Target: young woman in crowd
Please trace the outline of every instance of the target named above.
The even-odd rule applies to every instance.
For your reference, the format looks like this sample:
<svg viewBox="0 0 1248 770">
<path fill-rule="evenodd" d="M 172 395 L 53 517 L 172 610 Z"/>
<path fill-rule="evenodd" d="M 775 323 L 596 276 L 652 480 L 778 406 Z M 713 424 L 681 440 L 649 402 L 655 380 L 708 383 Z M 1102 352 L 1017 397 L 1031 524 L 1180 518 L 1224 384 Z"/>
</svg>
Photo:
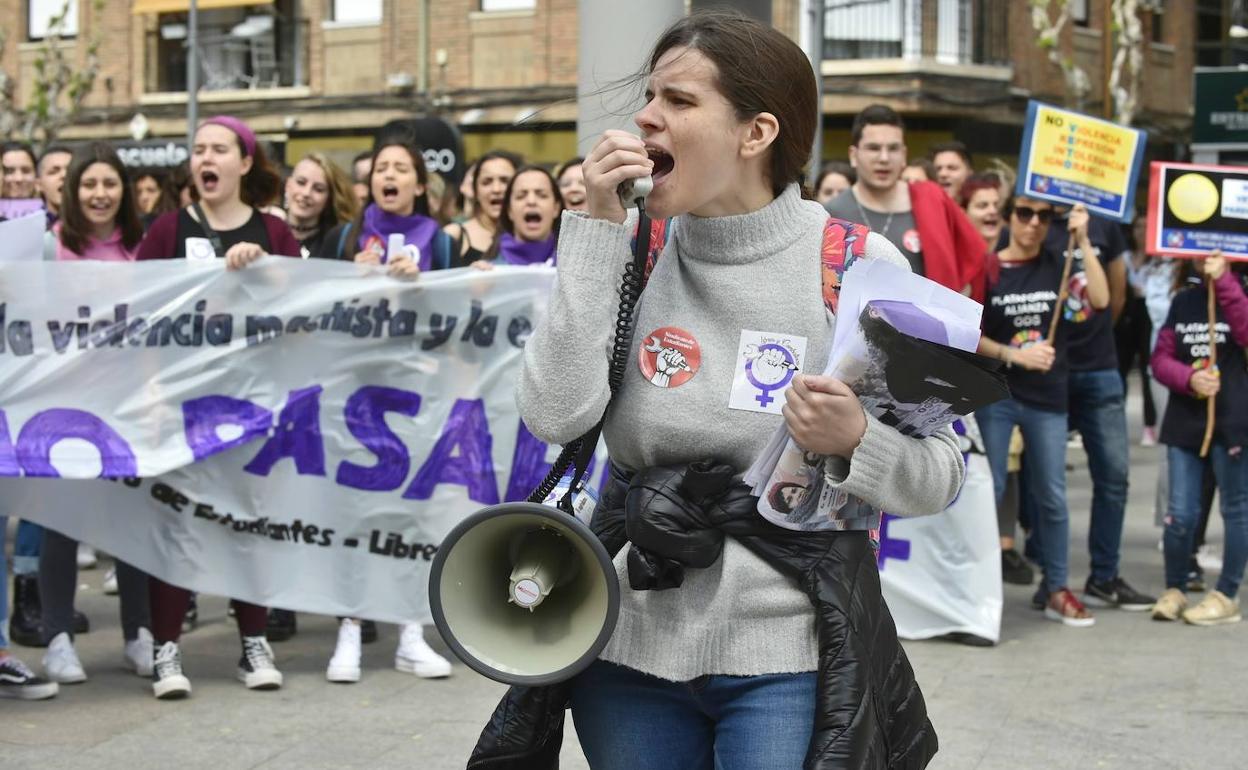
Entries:
<svg viewBox="0 0 1248 770">
<path fill-rule="evenodd" d="M 936 176 L 935 169 L 931 161 L 925 158 L 917 158 L 910 160 L 903 170 L 901 176 L 902 180 L 906 182 L 925 181 L 936 181 Z"/>
<path fill-rule="evenodd" d="M 300 243 L 300 255 L 305 259 L 319 254 L 326 236 L 334 227 L 356 218 L 356 202 L 350 179 L 338 166 L 321 153 L 311 152 L 298 162 L 284 185 L 288 227 Z"/>
<path fill-rule="evenodd" d="M 176 193 L 170 185 L 170 175 L 158 176 L 155 172 L 145 171 L 136 176 L 133 183 L 136 206 L 140 217 L 149 216 L 155 217 L 178 208 L 178 202 L 175 197 Z"/>
<path fill-rule="evenodd" d="M 1160 331 L 1151 361 L 1154 376 L 1170 390 L 1159 439 L 1167 451 L 1169 498 L 1163 538 L 1166 590 L 1153 607 L 1154 620 L 1182 620 L 1195 625 L 1218 625 L 1242 620 L 1237 594 L 1248 557 L 1248 467 L 1240 451 L 1248 441 L 1248 404 L 1242 399 L 1248 388 L 1244 346 L 1248 346 L 1248 297 L 1240 280 L 1217 250 L 1201 261 L 1183 261 L 1176 274 L 1176 293 L 1167 318 Z M 1216 587 L 1197 605 L 1188 609 L 1186 595 L 1192 551 L 1201 508 L 1201 481 L 1204 462 L 1200 456 L 1208 419 L 1207 402 L 1215 397 L 1213 435 L 1209 452 L 1224 522 L 1223 566 Z M 1212 283 L 1216 299 L 1216 366 L 1210 367 L 1211 344 L 1207 305 L 1208 283 Z"/>
<path fill-rule="evenodd" d="M 1066 500 L 1067 362 L 1064 324 L 1060 322 L 1052 345 L 1047 339 L 1063 275 L 1064 255 L 1049 253 L 1042 248 L 1054 212 L 1051 203 L 1019 196 L 1005 205 L 1011 240 L 998 254 L 999 276 L 990 277 L 979 352 L 1005 362 L 1012 398 L 980 409 L 976 413 L 992 473 L 998 506 L 1003 505 L 1011 434 L 1015 425 L 1020 426 L 1027 455 L 1023 470 L 1035 500 L 1036 520 L 1030 522 L 1042 545 L 1043 579 L 1032 605 L 1043 609 L 1046 617 L 1069 626 L 1082 627 L 1094 625 L 1094 617 L 1068 587 L 1069 514 Z M 1078 205 L 1071 211 L 1069 226 L 1084 256 L 1087 302 L 1099 311 L 1109 305 L 1108 281 L 1088 238 L 1086 209 Z"/>
<path fill-rule="evenodd" d="M 558 166 L 554 175 L 557 181 L 560 194 L 562 196 L 564 209 L 570 211 L 586 211 L 586 190 L 582 165 L 585 159 L 581 157 L 575 157 Z"/>
<path fill-rule="evenodd" d="M 430 216 L 426 192 L 428 173 L 420 149 L 401 138 L 391 138 L 379 144 L 372 156 L 365 206 L 355 219 L 335 227 L 325 237 L 319 254 L 320 258 L 350 260 L 362 264 L 386 264 L 389 274 L 402 279 L 416 279 L 423 271 L 448 268 L 455 256 L 455 243 Z M 425 678 L 441 678 L 451 675 L 451 664 L 427 644 L 421 623 L 402 624 L 395 659 L 395 669 Z M 349 683 L 358 681 L 361 675 L 361 647 L 368 622 L 344 617 L 340 622 L 336 646 L 325 675 L 330 682 Z M 390 237 L 395 234 L 403 235 L 404 253 L 386 255 Z"/>
<path fill-rule="evenodd" d="M 61 261 L 99 260 L 117 262 L 134 261 L 143 233 L 134 196 L 126 177 L 125 167 L 109 144 L 91 143 L 74 154 L 64 183 L 61 217 L 45 238 L 45 258 Z M 61 683 L 78 683 L 88 679 L 74 648 L 73 615 L 78 573 L 78 541 L 45 527 L 39 567 L 43 633 L 48 648 L 42 663 L 50 680 Z M 122 561 L 116 561 L 116 578 L 119 585 L 124 665 L 141 676 L 152 676 L 153 654 L 147 575 Z"/>
<path fill-rule="evenodd" d="M 238 118 L 217 115 L 202 122 L 195 133 L 190 164 L 191 176 L 199 200 L 189 207 L 166 213 L 158 218 L 139 247 L 137 259 L 225 259 L 228 269 L 239 269 L 267 254 L 298 256 L 301 248 L 286 223 L 259 210 L 260 206 L 275 198 L 282 184 L 251 129 Z M 178 642 L 191 599 L 191 592 L 153 577 L 150 582 L 152 627 L 155 649 L 153 692 L 159 699 L 189 696 L 192 687 L 183 672 Z M 282 676 L 275 665 L 272 651 L 265 637 L 266 608 L 233 599 L 232 603 L 243 647 L 236 675 L 249 689 L 275 689 L 282 685 Z"/>
<path fill-rule="evenodd" d="M 476 262 L 473 266 L 554 264 L 560 214 L 563 209 L 563 199 L 554 178 L 543 168 L 536 166 L 522 166 L 507 185 L 505 196 L 506 204 L 500 217 L 498 235 L 482 261 Z"/>
<path fill-rule="evenodd" d="M 460 244 L 459 256 L 455 266 L 464 266 L 483 259 L 497 235 L 499 219 L 503 208 L 507 186 L 521 162 L 509 153 L 493 150 L 483 155 L 474 165 L 473 184 L 473 217 L 461 224 L 453 223 L 446 226 L 445 231 Z"/>
<path fill-rule="evenodd" d="M 821 204 L 825 204 L 850 187 L 855 183 L 857 177 L 856 170 L 846 161 L 830 161 L 823 166 L 814 186 L 815 199 Z"/>
<path fill-rule="evenodd" d="M 608 130 L 584 163 L 589 212 L 572 212 L 561 221 L 557 291 L 551 295 L 549 313 L 527 343 L 517 398 L 522 418 L 536 436 L 549 443 L 569 443 L 597 423 L 609 401 L 607 354 L 615 328 L 619 285 L 637 220 L 622 208 L 616 190 L 622 182 L 651 174 L 655 184 L 645 206 L 654 219 L 673 218 L 673 231 L 639 300 L 629 366 L 607 414 L 604 434 L 613 462 L 612 480 L 595 515 L 595 529 L 620 510 L 628 477 L 645 472 L 695 472 L 690 464 L 710 458 L 726 465 L 719 482 L 740 491 L 740 477 L 777 429 L 785 424 L 800 447 L 827 457 L 823 470 L 828 483 L 878 509 L 916 514 L 939 512 L 954 498 L 962 477 L 962 462 L 952 430 L 914 440 L 868 416 L 844 383 L 817 375 L 830 344 L 828 313 L 818 275 L 828 215 L 818 203 L 802 199 L 801 186 L 818 120 L 813 71 L 801 49 L 778 31 L 736 13 L 696 13 L 677 22 L 662 35 L 646 65 L 646 104 L 634 118 L 642 136 Z M 571 710 L 584 753 L 595 770 L 640 767 L 711 767 L 713 757 L 728 769 L 801 767 L 809 746 L 817 762 L 828 761 L 825 734 L 813 743 L 817 702 L 851 685 L 821 663 L 816 629 L 815 587 L 802 590 L 780 560 L 768 560 L 729 536 L 709 569 L 684 567 L 683 585 L 656 592 L 630 588 L 628 549 L 616 544 L 622 598 L 618 624 L 601 657 L 571 683 Z M 767 329 L 806 339 L 805 373 L 789 388 L 784 414 L 728 408 L 742 329 Z M 886 617 L 865 519 L 853 519 L 845 531 L 788 533 L 866 571 L 837 577 L 837 587 L 852 594 L 845 623 L 858 628 Z M 892 715 L 888 739 L 862 722 L 850 728 L 865 746 L 888 740 L 917 767 L 935 748 L 925 719 L 893 702 L 870 705 L 851 695 L 848 711 L 879 708 Z M 637 364 L 653 331 L 670 329 L 701 348 L 692 377 L 656 387 Z M 885 629 L 854 666 L 910 671 Z M 908 264 L 885 238 L 869 233 L 858 246 L 864 257 Z M 752 498 L 742 492 L 735 515 L 757 518 Z M 924 710 L 917 688 L 896 682 L 915 710 Z M 849 641 L 836 649 L 854 658 Z"/>
<path fill-rule="evenodd" d="M 0 184 L 0 198 L 27 199 L 37 197 L 37 161 L 33 148 L 28 144 L 23 142 L 10 141 L 0 144 L 0 169 L 2 173 Z"/>
<path fill-rule="evenodd" d="M 994 173 L 972 175 L 962 184 L 959 194 L 959 204 L 982 237 L 989 251 L 996 251 L 1004 223 L 1001 216 L 1002 190 L 1002 182 Z"/>
</svg>

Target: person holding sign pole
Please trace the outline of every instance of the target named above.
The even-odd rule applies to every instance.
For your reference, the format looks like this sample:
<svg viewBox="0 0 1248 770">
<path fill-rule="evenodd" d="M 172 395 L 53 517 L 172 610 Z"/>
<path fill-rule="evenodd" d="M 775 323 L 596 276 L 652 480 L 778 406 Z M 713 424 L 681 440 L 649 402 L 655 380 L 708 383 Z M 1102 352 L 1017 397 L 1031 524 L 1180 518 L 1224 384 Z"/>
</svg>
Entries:
<svg viewBox="0 0 1248 770">
<path fill-rule="evenodd" d="M 228 116 L 215 116 L 202 121 L 195 135 L 190 163 L 191 177 L 199 198 L 188 207 L 162 215 L 153 224 L 138 250 L 137 259 L 166 259 L 211 260 L 224 257 L 228 269 L 240 269 L 268 253 L 296 257 L 301 248 L 285 222 L 259 210 L 277 198 L 281 183 L 251 129 L 241 120 Z M 153 577 L 149 586 L 155 650 L 153 692 L 158 699 L 184 698 L 192 692 L 189 680 L 183 673 L 178 642 L 192 597 L 190 591 Z M 242 649 L 236 676 L 250 689 L 279 689 L 283 680 L 266 637 L 267 612 L 264 607 L 233 599 Z"/>
<path fill-rule="evenodd" d="M 1204 285 L 1183 289 L 1175 296 L 1151 358 L 1154 376 L 1171 391 L 1163 417 L 1160 440 L 1167 448 L 1169 498 L 1163 538 L 1166 590 L 1153 607 L 1154 620 L 1182 620 L 1195 625 L 1213 625 L 1238 622 L 1243 618 L 1236 596 L 1248 558 L 1248 461 L 1242 452 L 1248 439 L 1248 378 L 1244 348 L 1248 343 L 1248 298 L 1241 283 L 1218 250 L 1205 259 L 1182 262 L 1175 283 L 1182 287 L 1190 275 L 1203 275 Z M 1187 608 L 1186 590 L 1191 554 L 1199 515 L 1202 468 L 1205 456 L 1211 459 L 1224 521 L 1223 567 L 1215 589 L 1193 608 Z"/>
<path fill-rule="evenodd" d="M 1018 196 L 1005 206 L 1010 232 L 1008 245 L 998 253 L 999 274 L 988 282 L 979 352 L 1004 361 L 1012 398 L 982 408 L 976 412 L 992 472 L 998 505 L 1003 504 L 1011 431 L 1018 424 L 1026 445 L 1027 459 L 1024 468 L 1037 513 L 1032 525 L 1043 544 L 1043 579 L 1034 601 L 1044 608 L 1045 617 L 1075 628 L 1094 625 L 1094 618 L 1067 585 L 1069 524 L 1065 472 L 1068 367 L 1066 327 L 1060 316 L 1070 264 L 1043 247 L 1054 213 L 1050 202 Z M 1083 251 L 1087 298 L 1094 308 L 1102 309 L 1110 305 L 1108 283 L 1088 237 L 1088 212 L 1080 205 L 1070 212 L 1069 237 Z"/>
</svg>

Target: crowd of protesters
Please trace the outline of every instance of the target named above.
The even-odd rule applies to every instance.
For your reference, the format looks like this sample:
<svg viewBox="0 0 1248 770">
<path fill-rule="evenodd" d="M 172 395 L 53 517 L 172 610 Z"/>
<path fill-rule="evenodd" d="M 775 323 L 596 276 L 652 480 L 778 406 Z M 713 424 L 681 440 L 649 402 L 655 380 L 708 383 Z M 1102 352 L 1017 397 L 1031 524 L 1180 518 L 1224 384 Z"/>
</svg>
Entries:
<svg viewBox="0 0 1248 770">
<path fill-rule="evenodd" d="M 856 116 L 847 160 L 826 164 L 809 192 L 834 216 L 864 225 L 893 243 L 916 272 L 985 304 L 980 353 L 1002 361 L 1012 397 L 977 412 L 997 502 L 1003 580 L 1037 587 L 1031 603 L 1049 619 L 1077 628 L 1095 623 L 1090 607 L 1150 611 L 1155 619 L 1206 625 L 1240 620 L 1236 596 L 1248 551 L 1248 471 L 1238 452 L 1248 434 L 1248 405 L 1219 397 L 1212 453 L 1200 457 L 1206 397 L 1248 385 L 1242 346 L 1248 343 L 1248 304 L 1243 273 L 1219 257 L 1179 263 L 1144 255 L 1139 227 L 1129 232 L 1082 209 L 1012 194 L 1012 172 L 1001 164 L 977 173 L 971 153 L 959 142 L 940 143 L 924 159 L 908 157 L 903 120 L 892 109 L 875 104 Z M 427 270 L 555 263 L 561 213 L 587 207 L 581 157 L 548 169 L 499 150 L 473 160 L 457 189 L 427 168 L 414 135 L 386 129 L 345 171 L 323 153 L 310 152 L 281 175 L 245 122 L 220 115 L 199 125 L 187 164 L 169 173 L 127 170 L 107 143 L 47 147 L 39 156 L 26 144 L 0 146 L 4 198 L 41 198 L 47 221 L 45 260 L 223 259 L 236 270 L 267 254 L 382 264 L 395 280 L 415 280 Z M 73 644 L 90 622 L 73 608 L 78 569 L 96 562 L 90 546 L 23 520 L 12 545 L 13 596 L 0 595 L 0 695 L 36 700 L 88 678 Z M 178 640 L 197 623 L 195 595 L 117 560 L 105 588 L 119 595 L 125 665 L 151 679 L 158 699 L 190 695 Z M 1165 470 L 1157 481 L 1158 520 L 1163 526 L 1165 592 L 1159 599 L 1137 591 L 1119 572 L 1129 469 L 1125 388 L 1130 370 L 1140 371 L 1146 401 L 1142 445 L 1165 444 Z M 242 646 L 236 675 L 250 689 L 274 689 L 283 685 L 271 645 L 296 633 L 295 613 L 232 601 Z M 1089 568 L 1081 591 L 1069 578 L 1068 442 L 1076 433 L 1085 449 L 1093 490 L 1088 538 Z M 333 683 L 360 679 L 361 645 L 378 637 L 369 619 L 342 618 L 326 674 Z M 452 666 L 425 642 L 425 626 L 401 626 L 395 668 L 429 679 L 449 676 Z M 1200 602 L 1188 605 L 1187 594 L 1207 589 L 1198 558 L 1215 488 L 1220 497 L 1226 532 L 1221 576 Z M 1205 280 L 1214 283 L 1219 309 L 1217 369 L 1207 369 L 1208 330 L 1201 331 Z M 41 677 L 7 651 L 9 643 L 46 648 Z M 1068 242 L 1075 245 L 1067 292 L 1060 291 Z M 0 518 L 0 575 L 7 575 L 4 521 Z"/>
</svg>

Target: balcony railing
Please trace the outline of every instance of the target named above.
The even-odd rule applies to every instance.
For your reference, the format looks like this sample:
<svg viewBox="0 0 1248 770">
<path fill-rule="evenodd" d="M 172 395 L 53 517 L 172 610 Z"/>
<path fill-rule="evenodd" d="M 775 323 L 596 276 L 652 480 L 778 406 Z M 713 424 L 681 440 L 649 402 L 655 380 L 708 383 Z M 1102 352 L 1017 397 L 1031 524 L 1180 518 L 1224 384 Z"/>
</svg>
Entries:
<svg viewBox="0 0 1248 770">
<path fill-rule="evenodd" d="M 989 0 L 826 0 L 824 58 L 830 60 L 857 59 L 889 59 L 930 60 L 950 64 L 1009 65 L 1008 4 Z"/>
<path fill-rule="evenodd" d="M 241 19 L 234 15 L 213 17 L 213 12 L 201 12 L 198 35 L 199 83 L 201 91 L 280 88 L 306 85 L 308 68 L 308 24 L 306 20 L 293 21 L 271 16 L 250 16 Z M 185 14 L 161 14 L 157 28 L 147 34 L 145 93 L 184 92 L 187 87 L 188 52 Z"/>
</svg>

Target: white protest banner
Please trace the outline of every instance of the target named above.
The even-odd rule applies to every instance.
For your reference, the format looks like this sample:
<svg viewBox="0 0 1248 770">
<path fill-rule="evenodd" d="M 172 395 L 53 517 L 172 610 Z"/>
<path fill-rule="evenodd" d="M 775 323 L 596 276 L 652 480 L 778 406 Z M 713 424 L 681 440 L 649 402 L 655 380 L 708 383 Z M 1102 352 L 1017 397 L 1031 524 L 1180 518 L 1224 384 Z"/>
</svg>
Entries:
<svg viewBox="0 0 1248 770">
<path fill-rule="evenodd" d="M 925 639 L 960 631 L 998 642 L 1003 604 L 998 530 L 992 477 L 973 416 L 953 423 L 961 441 L 967 468 L 964 484 L 956 500 L 945 511 L 929 517 L 901 518 L 885 514 L 880 534 L 881 545 L 878 557 L 883 592 L 896 624 L 898 635 L 906 639 Z"/>
<path fill-rule="evenodd" d="M 455 523 L 479 507 L 526 496 L 545 473 L 549 451 L 522 427 L 513 399 L 522 346 L 544 307 L 555 273 L 548 267 L 442 271 L 405 284 L 379 270 L 347 263 L 268 258 L 239 272 L 227 272 L 220 263 L 44 263 L 7 265 L 0 284 L 0 478 L 0 514 L 19 515 L 86 540 L 174 584 L 272 606 L 398 622 L 427 621 L 427 572 L 438 543 Z"/>
</svg>

